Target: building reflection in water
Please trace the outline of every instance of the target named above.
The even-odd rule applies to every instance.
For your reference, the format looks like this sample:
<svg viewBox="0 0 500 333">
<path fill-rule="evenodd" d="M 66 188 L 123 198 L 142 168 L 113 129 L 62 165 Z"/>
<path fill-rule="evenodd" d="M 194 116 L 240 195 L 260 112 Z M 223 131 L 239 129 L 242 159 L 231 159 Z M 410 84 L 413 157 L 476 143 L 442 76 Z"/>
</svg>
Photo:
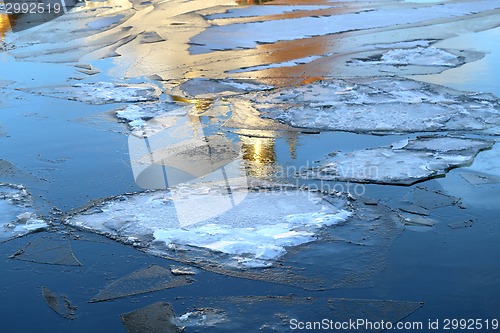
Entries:
<svg viewBox="0 0 500 333">
<path fill-rule="evenodd" d="M 240 138 L 241 142 L 242 156 L 245 163 L 247 174 L 249 176 L 261 179 L 269 179 L 277 175 L 283 175 L 283 171 L 280 167 L 276 151 L 276 137 L 251 137 L 241 135 Z M 294 135 L 287 138 L 286 141 L 289 147 L 289 154 L 293 160 L 295 157 L 297 138 L 297 133 L 286 133 L 289 135 Z"/>
<path fill-rule="evenodd" d="M 6 14 L 1 14 L 0 12 L 0 38 L 2 42 L 4 42 L 6 33 L 10 31 L 11 29 L 11 18 Z"/>
</svg>

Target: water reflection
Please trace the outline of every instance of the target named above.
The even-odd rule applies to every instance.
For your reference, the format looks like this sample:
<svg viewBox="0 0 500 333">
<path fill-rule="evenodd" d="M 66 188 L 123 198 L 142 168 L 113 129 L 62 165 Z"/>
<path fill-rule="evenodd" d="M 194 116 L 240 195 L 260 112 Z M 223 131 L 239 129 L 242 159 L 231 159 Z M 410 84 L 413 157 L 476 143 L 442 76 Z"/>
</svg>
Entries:
<svg viewBox="0 0 500 333">
<path fill-rule="evenodd" d="M 9 18 L 9 15 L 0 13 L 0 37 L 2 42 L 4 42 L 6 33 L 10 31 L 11 29 L 11 18 Z"/>
</svg>

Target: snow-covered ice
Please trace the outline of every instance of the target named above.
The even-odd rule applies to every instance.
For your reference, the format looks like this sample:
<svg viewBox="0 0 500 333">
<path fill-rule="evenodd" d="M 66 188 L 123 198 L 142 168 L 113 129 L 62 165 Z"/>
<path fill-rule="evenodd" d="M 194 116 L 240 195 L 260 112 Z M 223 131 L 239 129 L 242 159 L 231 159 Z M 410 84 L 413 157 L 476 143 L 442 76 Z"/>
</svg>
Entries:
<svg viewBox="0 0 500 333">
<path fill-rule="evenodd" d="M 38 217 L 31 206 L 32 204 L 32 197 L 23 186 L 11 184 L 0 183 L 0 242 L 15 237 L 21 236 L 47 227 L 47 222 Z"/>
<path fill-rule="evenodd" d="M 470 164 L 480 151 L 490 148 L 494 145 L 494 141 L 456 137 L 419 137 L 415 139 L 398 142 L 389 147 L 385 147 L 347 152 L 339 152 L 328 158 L 318 167 L 309 170 L 300 175 L 304 177 L 326 180 L 364 182 L 392 184 L 411 184 L 444 174 L 452 168 Z"/>
<path fill-rule="evenodd" d="M 194 224 L 186 225 L 178 218 L 176 210 L 177 202 L 194 203 L 198 200 L 210 200 L 215 206 L 218 202 L 209 196 L 225 196 L 213 189 L 199 187 L 198 190 L 175 189 L 170 192 L 146 192 L 112 198 L 69 218 L 65 222 L 74 226 L 103 234 L 153 251 L 157 254 L 168 256 L 170 251 L 179 251 L 200 248 L 222 255 L 220 264 L 232 267 L 265 267 L 286 253 L 288 248 L 316 240 L 321 229 L 344 221 L 352 214 L 341 205 L 336 206 L 325 200 L 322 194 L 300 190 L 280 190 L 249 192 L 244 201 L 219 215 Z"/>
<path fill-rule="evenodd" d="M 262 92 L 251 95 L 252 106 L 265 118 L 270 118 L 295 127 L 321 130 L 344 131 L 382 134 L 439 131 L 481 131 L 492 134 L 500 133 L 500 106 L 496 97 L 486 94 L 466 93 L 436 85 L 400 78 L 375 78 L 325 80 L 293 88 L 282 88 L 267 92 Z"/>
<path fill-rule="evenodd" d="M 454 67 L 463 64 L 464 62 L 462 58 L 445 50 L 433 47 L 415 47 L 417 48 L 403 49 L 392 49 L 382 54 L 379 60 L 362 60 L 353 61 L 353 63 L 366 63 L 371 65 L 378 64 L 401 66 L 413 65 L 424 66 L 435 66 Z"/>
<path fill-rule="evenodd" d="M 117 118 L 128 123 L 129 127 L 133 130 L 139 130 L 141 127 L 146 125 L 146 122 L 154 118 L 163 116 L 168 113 L 169 116 L 181 116 L 186 115 L 186 110 L 173 103 L 161 101 L 162 102 L 140 103 L 129 104 L 124 108 L 116 111 Z M 176 110 L 176 112 L 172 111 Z"/>
<path fill-rule="evenodd" d="M 69 86 L 63 86 L 36 88 L 28 90 L 31 92 L 42 95 L 52 97 L 83 102 L 89 104 L 102 104 L 132 102 L 145 102 L 158 100 L 160 93 L 159 89 L 155 86 L 150 84 L 131 84 L 104 82 L 95 82 L 93 83 L 80 83 Z"/>
<path fill-rule="evenodd" d="M 500 8 L 500 4 L 495 0 L 486 0 L 478 2 L 473 2 L 442 4 L 417 8 L 398 8 L 379 10 L 371 10 L 362 12 L 339 15 L 329 15 L 313 17 L 306 17 L 268 21 L 259 21 L 248 23 L 241 23 L 225 25 L 214 25 L 192 38 L 190 50 L 191 54 L 207 53 L 216 50 L 230 50 L 244 48 L 254 48 L 260 43 L 274 43 L 280 40 L 293 40 L 315 36 L 321 36 L 355 30 L 361 30 L 387 27 L 391 26 L 426 22 L 433 20 L 456 18 L 456 19 L 481 12 Z M 388 21 L 387 17 L 392 17 Z M 281 31 L 277 35 L 276 31 Z M 242 38 L 243 34 L 247 38 Z"/>
</svg>

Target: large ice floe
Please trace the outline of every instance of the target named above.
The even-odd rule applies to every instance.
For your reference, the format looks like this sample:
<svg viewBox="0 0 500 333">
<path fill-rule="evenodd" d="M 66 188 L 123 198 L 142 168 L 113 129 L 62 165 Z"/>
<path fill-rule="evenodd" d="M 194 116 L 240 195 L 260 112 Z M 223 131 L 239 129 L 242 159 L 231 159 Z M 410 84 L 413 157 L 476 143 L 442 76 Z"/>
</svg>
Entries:
<svg viewBox="0 0 500 333">
<path fill-rule="evenodd" d="M 0 183 L 0 242 L 16 237 L 24 235 L 34 231 L 40 230 L 47 227 L 47 223 L 36 215 L 32 207 L 32 197 L 23 186 L 19 185 Z"/>
<path fill-rule="evenodd" d="M 190 210 L 191 214 L 202 216 L 206 213 L 201 209 L 197 209 L 197 202 L 209 200 L 213 205 L 225 204 L 227 193 L 223 188 L 196 186 L 190 188 L 185 186 L 167 191 L 158 191 L 119 196 L 104 201 L 66 219 L 66 223 L 103 234 L 149 250 L 159 255 L 199 249 L 208 251 L 217 255 L 219 264 L 236 268 L 268 266 L 287 252 L 287 248 L 296 246 L 317 240 L 320 229 L 346 221 L 351 214 L 344 206 L 346 202 L 332 203 L 323 194 L 301 190 L 268 190 L 250 191 L 242 202 L 237 205 L 229 206 L 219 214 L 215 216 L 208 214 L 206 219 L 198 218 L 200 222 L 192 224 L 192 219 L 182 219 L 180 210 Z M 237 196 L 238 189 L 232 189 L 231 195 Z"/>
<path fill-rule="evenodd" d="M 270 118 L 297 128 L 379 134 L 443 131 L 480 131 L 484 133 L 495 134 L 500 133 L 500 107 L 497 97 L 488 94 L 466 93 L 433 84 L 424 83 L 408 79 L 387 77 L 374 78 L 335 79 L 325 80 L 292 88 L 284 88 L 252 94 L 249 97 L 253 107 L 265 118 Z M 233 108 L 234 116 L 238 114 L 237 108 Z M 236 106 L 238 101 L 234 100 Z"/>
<path fill-rule="evenodd" d="M 46 87 L 29 89 L 30 92 L 46 96 L 83 102 L 89 104 L 103 104 L 129 102 L 145 102 L 158 100 L 161 91 L 155 86 L 150 84 L 133 84 L 102 82 L 93 82 L 91 83 L 80 83 L 69 86 Z"/>
<path fill-rule="evenodd" d="M 475 156 L 482 150 L 489 149 L 494 145 L 496 141 L 461 137 L 427 136 L 409 140 L 408 139 L 397 142 L 388 147 L 383 147 L 347 152 L 332 153 L 320 166 L 311 169 L 301 174 L 302 177 L 326 180 L 363 182 L 393 184 L 403 184 L 407 185 L 444 174 L 452 168 L 471 164 Z"/>
</svg>

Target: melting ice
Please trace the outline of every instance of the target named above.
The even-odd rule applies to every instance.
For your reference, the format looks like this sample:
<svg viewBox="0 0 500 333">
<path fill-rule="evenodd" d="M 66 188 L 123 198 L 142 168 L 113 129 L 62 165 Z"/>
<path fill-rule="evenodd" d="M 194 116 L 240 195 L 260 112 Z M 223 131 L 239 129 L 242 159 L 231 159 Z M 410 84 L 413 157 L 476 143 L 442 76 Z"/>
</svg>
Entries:
<svg viewBox="0 0 500 333">
<path fill-rule="evenodd" d="M 302 174 L 303 177 L 307 177 L 328 180 L 383 183 L 392 184 L 410 184 L 444 174 L 452 168 L 470 164 L 479 151 L 490 148 L 494 145 L 494 141 L 454 137 L 420 137 L 416 139 L 397 142 L 390 147 L 384 147 L 334 154 L 319 166 Z"/>
<path fill-rule="evenodd" d="M 36 215 L 33 208 L 31 208 L 32 198 L 25 188 L 19 185 L 0 183 L 0 241 L 3 241 L 15 237 L 21 236 L 34 231 L 47 227 L 47 223 Z"/>
<path fill-rule="evenodd" d="M 195 224 L 189 224 L 179 216 L 186 213 L 178 210 L 189 209 L 192 214 L 204 214 L 203 210 L 195 208 L 198 201 L 209 202 L 219 206 L 227 194 L 210 188 L 188 189 L 178 188 L 169 192 L 147 192 L 111 198 L 94 207 L 68 218 L 65 222 L 77 227 L 94 231 L 151 250 L 157 254 L 168 255 L 169 251 L 179 251 L 200 248 L 221 255 L 222 264 L 237 267 L 262 267 L 271 265 L 273 261 L 285 254 L 287 248 L 313 241 L 318 238 L 318 232 L 324 227 L 333 225 L 344 221 L 350 216 L 350 212 L 343 208 L 343 204 L 334 205 L 326 201 L 320 193 L 297 190 L 286 190 L 249 192 L 239 205 L 228 205 L 224 212 Z"/>
<path fill-rule="evenodd" d="M 401 78 L 362 78 L 358 79 L 327 80 L 293 88 L 284 88 L 253 94 L 251 99 L 254 108 L 260 112 L 262 117 L 274 119 L 294 127 L 324 130 L 358 132 L 382 134 L 441 131 L 481 131 L 492 134 L 500 132 L 500 108 L 497 98 L 491 95 L 466 93 L 434 85 Z"/>
</svg>

